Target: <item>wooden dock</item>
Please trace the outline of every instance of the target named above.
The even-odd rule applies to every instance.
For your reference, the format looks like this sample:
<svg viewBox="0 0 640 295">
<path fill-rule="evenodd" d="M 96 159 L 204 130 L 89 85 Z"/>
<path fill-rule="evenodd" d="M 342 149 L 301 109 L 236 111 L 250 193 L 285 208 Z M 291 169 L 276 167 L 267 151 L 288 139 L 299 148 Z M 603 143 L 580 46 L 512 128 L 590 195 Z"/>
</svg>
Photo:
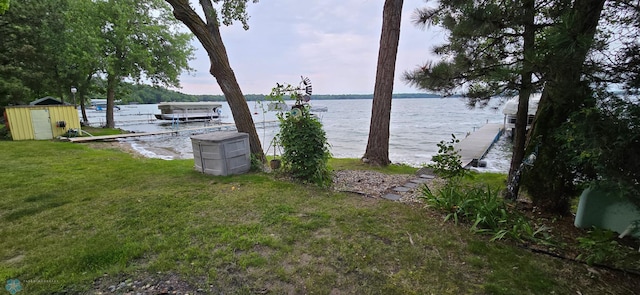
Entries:
<svg viewBox="0 0 640 295">
<path fill-rule="evenodd" d="M 236 126 L 232 123 L 220 123 L 212 125 L 201 127 L 166 130 L 162 131 L 139 133 L 131 133 L 112 135 L 82 137 L 71 137 L 63 138 L 61 139 L 76 143 L 98 141 L 110 141 L 125 138 L 149 136 L 169 134 L 177 134 L 181 132 L 206 131 L 227 131 L 236 130 Z M 276 120 L 270 121 L 260 121 L 254 123 L 257 128 L 264 128 L 277 126 L 280 122 Z"/>
<path fill-rule="evenodd" d="M 492 146 L 500 137 L 503 131 L 503 124 L 486 124 L 479 129 L 472 133 L 455 145 L 455 148 L 461 157 L 462 167 L 474 166 L 473 167 L 477 166 L 479 161 L 484 157 Z"/>
<path fill-rule="evenodd" d="M 98 141 L 108 141 L 126 138 L 148 136 L 170 134 L 177 134 L 181 132 L 202 131 L 212 131 L 231 130 L 235 130 L 235 124 L 231 123 L 223 123 L 210 126 L 201 127 L 195 128 L 190 128 L 169 130 L 153 132 L 137 133 L 131 133 L 111 135 L 98 136 L 80 137 L 74 137 L 62 138 L 65 140 L 75 143 Z"/>
</svg>

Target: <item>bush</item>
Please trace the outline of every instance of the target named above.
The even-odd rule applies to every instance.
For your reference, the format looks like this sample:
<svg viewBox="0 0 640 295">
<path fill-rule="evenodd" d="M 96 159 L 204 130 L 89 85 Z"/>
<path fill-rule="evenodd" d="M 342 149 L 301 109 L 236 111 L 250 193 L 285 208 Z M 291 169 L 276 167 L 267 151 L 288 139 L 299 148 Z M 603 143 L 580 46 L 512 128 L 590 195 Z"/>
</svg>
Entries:
<svg viewBox="0 0 640 295">
<path fill-rule="evenodd" d="M 274 139 L 274 145 L 280 145 L 283 149 L 281 171 L 290 174 L 293 178 L 316 184 L 320 186 L 330 186 L 332 179 L 328 162 L 330 158 L 329 145 L 321 123 L 310 113 L 308 104 L 302 102 L 310 100 L 310 81 L 304 78 L 298 88 L 288 84 L 282 85 L 278 83 L 267 97 L 270 101 L 284 104 L 284 96 L 287 94 L 296 101 L 294 107 L 288 112 L 282 112 L 277 115 L 280 122 L 280 131 Z M 305 90 L 305 96 L 301 91 Z"/>
<path fill-rule="evenodd" d="M 600 103 L 598 107 L 584 108 L 574 114 L 562 127 L 558 140 L 565 140 L 558 153 L 564 155 L 571 168 L 575 173 L 574 182 L 579 183 L 585 186 L 596 185 L 605 186 L 621 192 L 627 198 L 640 207 L 640 158 L 637 148 L 640 143 L 640 103 L 616 98 L 611 98 Z"/>
<path fill-rule="evenodd" d="M 311 115 L 307 107 L 300 105 L 299 108 L 295 108 L 290 112 L 277 115 L 280 121 L 280 131 L 277 137 L 278 144 L 283 147 L 282 161 L 283 163 L 283 170 L 288 173 L 294 178 L 306 181 L 322 186 L 328 186 L 331 182 L 331 171 L 328 165 L 330 157 L 329 147 L 326 136 L 321 124 L 318 119 Z"/>
<path fill-rule="evenodd" d="M 0 140 L 10 140 L 11 138 L 10 132 L 9 132 L 8 128 L 4 125 L 0 124 Z"/>
<path fill-rule="evenodd" d="M 462 166 L 461 157 L 455 149 L 454 145 L 460 141 L 452 134 L 452 138 L 450 142 L 441 141 L 437 145 L 439 149 L 438 154 L 434 156 L 432 160 L 435 163 L 427 165 L 427 167 L 433 169 L 434 173 L 439 176 L 446 179 L 460 178 L 469 174 L 469 171 Z"/>
<path fill-rule="evenodd" d="M 264 164 L 256 155 L 252 154 L 250 156 L 250 171 L 255 172 L 263 171 L 264 169 Z"/>
<path fill-rule="evenodd" d="M 588 232 L 587 236 L 577 238 L 582 253 L 578 255 L 577 259 L 583 260 L 590 265 L 614 261 L 624 257 L 624 251 L 622 251 L 622 247 L 616 242 L 615 238 L 616 234 L 612 231 L 595 228 Z"/>
</svg>

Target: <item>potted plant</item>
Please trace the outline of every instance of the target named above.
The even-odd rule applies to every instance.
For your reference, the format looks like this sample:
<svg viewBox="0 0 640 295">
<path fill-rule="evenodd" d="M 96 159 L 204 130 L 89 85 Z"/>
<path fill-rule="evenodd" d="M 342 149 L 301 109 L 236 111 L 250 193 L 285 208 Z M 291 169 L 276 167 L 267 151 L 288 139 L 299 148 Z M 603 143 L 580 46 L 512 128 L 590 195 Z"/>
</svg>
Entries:
<svg viewBox="0 0 640 295">
<path fill-rule="evenodd" d="M 277 138 L 278 137 L 274 137 L 271 143 L 271 146 L 272 144 L 274 150 L 274 154 L 273 159 L 270 160 L 270 166 L 272 170 L 276 170 L 280 168 L 281 166 L 281 159 L 276 158 L 277 156 L 276 152 L 278 143 Z"/>
<path fill-rule="evenodd" d="M 271 169 L 276 170 L 280 168 L 281 166 L 281 160 L 279 159 L 275 159 L 270 160 L 270 165 Z"/>
</svg>

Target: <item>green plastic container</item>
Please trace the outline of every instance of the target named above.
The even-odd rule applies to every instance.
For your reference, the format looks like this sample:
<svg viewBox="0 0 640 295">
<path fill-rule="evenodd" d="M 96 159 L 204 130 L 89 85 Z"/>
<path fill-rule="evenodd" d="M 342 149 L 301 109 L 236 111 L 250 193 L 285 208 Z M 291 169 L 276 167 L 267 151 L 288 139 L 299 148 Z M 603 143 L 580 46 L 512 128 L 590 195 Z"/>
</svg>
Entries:
<svg viewBox="0 0 640 295">
<path fill-rule="evenodd" d="M 579 203 L 574 223 L 576 227 L 583 228 L 589 228 L 594 227 L 611 230 L 622 234 L 634 221 L 640 220 L 640 210 L 633 203 L 622 197 L 621 193 L 614 191 L 607 191 L 603 189 L 588 188 L 584 190 L 580 197 Z M 640 228 L 632 232 L 633 236 L 640 238 Z"/>
</svg>

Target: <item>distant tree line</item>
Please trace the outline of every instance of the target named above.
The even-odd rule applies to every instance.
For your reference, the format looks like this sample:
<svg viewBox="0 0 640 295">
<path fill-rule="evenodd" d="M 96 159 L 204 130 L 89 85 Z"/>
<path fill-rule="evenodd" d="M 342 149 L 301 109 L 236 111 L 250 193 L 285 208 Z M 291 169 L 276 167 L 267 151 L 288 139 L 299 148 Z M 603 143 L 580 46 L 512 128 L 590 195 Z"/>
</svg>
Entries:
<svg viewBox="0 0 640 295">
<path fill-rule="evenodd" d="M 140 104 L 153 104 L 172 101 L 177 102 L 214 101 L 226 101 L 224 95 L 196 95 L 186 94 L 173 90 L 158 86 L 154 86 L 142 84 L 124 83 L 119 92 L 119 100 L 121 104 L 139 103 Z M 373 94 L 321 94 L 312 96 L 312 100 L 329 100 L 352 99 L 373 99 Z M 440 98 L 441 95 L 420 93 L 402 93 L 393 95 L 393 99 L 416 98 Z M 244 98 L 248 101 L 254 101 L 265 100 L 266 95 L 260 94 L 246 94 Z M 100 97 L 100 93 L 92 96 L 96 98 Z"/>
</svg>

